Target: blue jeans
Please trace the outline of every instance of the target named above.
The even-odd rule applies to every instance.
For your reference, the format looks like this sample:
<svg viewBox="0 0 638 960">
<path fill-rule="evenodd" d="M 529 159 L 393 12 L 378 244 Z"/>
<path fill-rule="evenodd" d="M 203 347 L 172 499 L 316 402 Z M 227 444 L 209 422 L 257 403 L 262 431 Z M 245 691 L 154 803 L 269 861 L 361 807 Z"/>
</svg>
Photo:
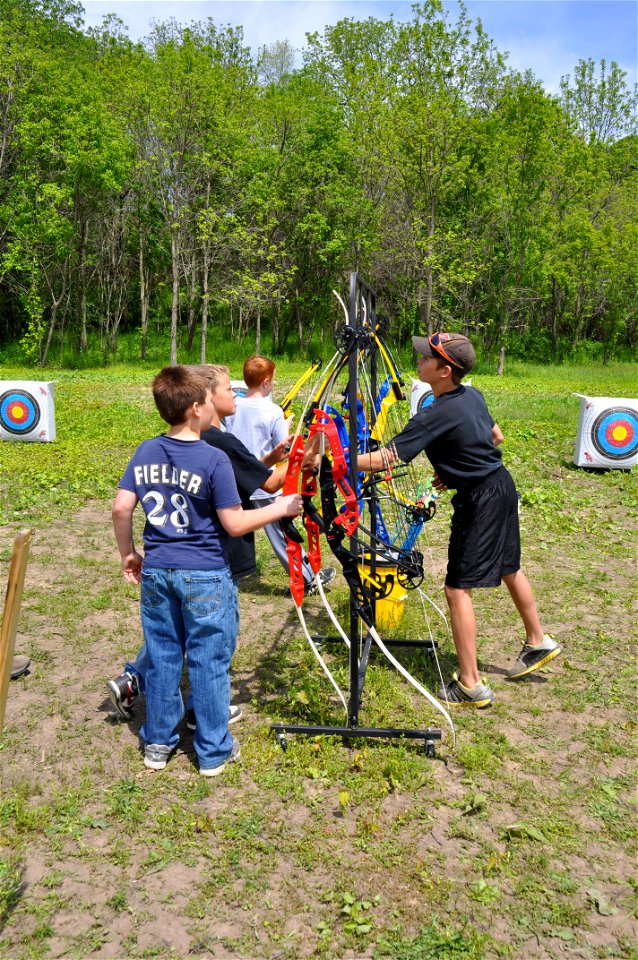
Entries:
<svg viewBox="0 0 638 960">
<path fill-rule="evenodd" d="M 145 683 L 147 704 L 146 721 L 139 734 L 147 743 L 162 744 L 174 749 L 179 741 L 178 726 L 185 712 L 179 686 L 185 656 L 187 662 L 194 710 L 197 718 L 194 745 L 201 769 L 211 769 L 224 763 L 231 754 L 232 740 L 228 732 L 228 715 L 230 700 L 229 667 L 235 647 L 238 625 L 237 590 L 228 568 L 212 571 L 147 568 L 142 571 L 141 613 L 147 660 Z"/>
</svg>

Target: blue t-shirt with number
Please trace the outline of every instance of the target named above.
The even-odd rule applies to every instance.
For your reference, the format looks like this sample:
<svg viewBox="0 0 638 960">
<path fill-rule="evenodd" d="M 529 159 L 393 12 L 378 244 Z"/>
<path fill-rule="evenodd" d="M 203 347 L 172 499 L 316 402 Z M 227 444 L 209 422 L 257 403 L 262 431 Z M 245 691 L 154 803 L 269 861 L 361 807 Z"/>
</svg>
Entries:
<svg viewBox="0 0 638 960">
<path fill-rule="evenodd" d="M 227 535 L 217 516 L 217 509 L 240 505 L 240 500 L 230 460 L 226 454 L 203 441 L 185 441 L 164 435 L 142 442 L 132 457 L 119 484 L 120 488 L 135 492 L 147 516 L 144 534 L 144 567 L 201 570 L 219 569 L 227 565 Z"/>
</svg>

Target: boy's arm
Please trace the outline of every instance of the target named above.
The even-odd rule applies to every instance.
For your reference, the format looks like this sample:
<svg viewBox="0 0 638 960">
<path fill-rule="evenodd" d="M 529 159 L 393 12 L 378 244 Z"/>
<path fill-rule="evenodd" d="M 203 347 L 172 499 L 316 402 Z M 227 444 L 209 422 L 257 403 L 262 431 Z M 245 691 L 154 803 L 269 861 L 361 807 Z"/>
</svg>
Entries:
<svg viewBox="0 0 638 960">
<path fill-rule="evenodd" d="M 357 471 L 366 472 L 383 471 L 398 461 L 399 457 L 392 441 L 388 446 L 369 453 L 359 454 L 357 458 Z M 305 444 L 302 470 L 318 469 L 320 462 L 320 436 L 316 434 Z"/>
<path fill-rule="evenodd" d="M 267 467 L 270 467 L 280 462 L 286 458 L 289 452 L 289 446 L 290 440 L 288 436 L 287 436 L 282 440 L 261 458 L 261 462 Z"/>
<path fill-rule="evenodd" d="M 496 447 L 504 442 L 504 435 L 501 430 L 497 423 L 494 423 L 492 427 L 492 441 Z"/>
<path fill-rule="evenodd" d="M 119 488 L 115 498 L 112 509 L 112 519 L 117 543 L 121 558 L 123 575 L 128 582 L 136 584 L 141 583 L 142 557 L 135 549 L 132 531 L 132 516 L 138 500 L 135 492 Z"/>
<path fill-rule="evenodd" d="M 261 483 L 261 489 L 266 492 L 273 494 L 282 488 L 285 478 L 287 470 L 287 465 L 285 464 L 273 470 L 270 475 L 262 485 Z"/>
<path fill-rule="evenodd" d="M 358 455 L 357 460 L 357 471 L 372 472 L 383 471 L 398 461 L 399 457 L 394 445 L 384 447 L 372 452 Z"/>
<path fill-rule="evenodd" d="M 217 514 L 222 525 L 228 534 L 233 537 L 242 536 L 284 517 L 294 518 L 301 513 L 303 504 L 300 494 L 292 494 L 278 498 L 276 502 L 260 509 L 245 511 L 240 505 L 218 509 Z"/>
</svg>

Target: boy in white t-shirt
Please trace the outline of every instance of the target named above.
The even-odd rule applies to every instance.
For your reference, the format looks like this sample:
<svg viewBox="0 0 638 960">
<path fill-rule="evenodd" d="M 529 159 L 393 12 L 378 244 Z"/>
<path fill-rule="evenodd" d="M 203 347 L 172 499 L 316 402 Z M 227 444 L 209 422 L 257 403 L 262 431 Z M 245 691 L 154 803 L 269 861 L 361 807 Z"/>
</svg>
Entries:
<svg viewBox="0 0 638 960">
<path fill-rule="evenodd" d="M 281 407 L 273 402 L 272 393 L 276 368 L 273 360 L 260 356 L 250 356 L 243 365 L 243 378 L 248 388 L 246 395 L 236 397 L 236 414 L 225 418 L 225 429 L 239 438 L 249 451 L 267 466 L 273 466 L 281 457 L 288 440 L 288 426 Z M 278 521 L 264 527 L 275 554 L 286 571 L 289 571 L 286 536 L 281 525 Z M 306 596 L 316 591 L 314 575 L 305 551 L 302 558 L 302 566 Z M 260 488 L 253 493 L 251 500 L 253 507 L 260 508 L 272 504 L 278 495 L 270 495 Z M 335 568 L 323 568 L 318 574 L 324 587 L 335 578 Z"/>
</svg>

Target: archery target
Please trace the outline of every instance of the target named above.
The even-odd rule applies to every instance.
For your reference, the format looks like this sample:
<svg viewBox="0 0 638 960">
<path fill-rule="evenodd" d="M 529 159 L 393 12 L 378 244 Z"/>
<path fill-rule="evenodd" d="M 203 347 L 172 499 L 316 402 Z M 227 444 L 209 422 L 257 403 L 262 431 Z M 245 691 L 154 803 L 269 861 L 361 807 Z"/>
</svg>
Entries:
<svg viewBox="0 0 638 960">
<path fill-rule="evenodd" d="M 638 463 L 638 400 L 609 398 L 591 398 L 582 395 L 574 460 L 577 466 L 584 466 L 627 469 Z"/>
<path fill-rule="evenodd" d="M 412 384 L 410 402 L 410 415 L 413 416 L 417 413 L 426 408 L 434 401 L 434 397 L 431 386 L 427 383 L 412 378 Z"/>
<path fill-rule="evenodd" d="M 39 442 L 52 442 L 56 437 L 53 390 L 53 384 L 33 381 L 0 381 L 0 439 Z"/>
<path fill-rule="evenodd" d="M 231 380 L 231 386 L 234 392 L 237 397 L 244 397 L 249 389 L 243 380 Z"/>
</svg>

